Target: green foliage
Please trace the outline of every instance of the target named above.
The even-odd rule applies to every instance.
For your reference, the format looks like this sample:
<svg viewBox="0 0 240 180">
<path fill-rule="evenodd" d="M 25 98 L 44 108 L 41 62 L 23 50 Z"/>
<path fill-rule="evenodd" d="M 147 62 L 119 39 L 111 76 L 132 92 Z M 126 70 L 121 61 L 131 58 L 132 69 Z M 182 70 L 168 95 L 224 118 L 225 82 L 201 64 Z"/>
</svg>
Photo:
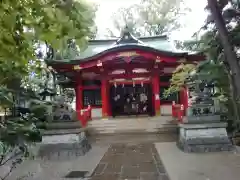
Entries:
<svg viewBox="0 0 240 180">
<path fill-rule="evenodd" d="M 28 158 L 30 154 L 28 146 L 29 143 L 37 142 L 41 141 L 41 133 L 39 128 L 34 124 L 39 120 L 32 114 L 27 114 L 19 117 L 11 118 L 7 119 L 7 120 L 0 123 L 1 128 L 0 129 L 0 167 L 4 166 L 5 165 L 10 165 L 10 171 L 5 174 L 0 176 L 0 179 L 5 179 L 18 164 L 20 164 L 27 156 Z"/>
<path fill-rule="evenodd" d="M 0 88 L 0 101 L 1 107 L 7 107 L 13 103 L 12 100 L 12 95 L 10 91 L 9 93 L 9 89 L 8 89 L 4 86 L 1 85 Z"/>
<path fill-rule="evenodd" d="M 239 103 L 237 99 L 238 96 L 236 90 L 236 83 L 240 83 L 234 81 L 232 74 L 232 70 L 229 65 L 229 63 L 226 58 L 226 52 L 224 51 L 222 38 L 220 35 L 220 31 L 216 27 L 214 23 L 214 19 L 211 12 L 206 23 L 199 32 L 195 34 L 195 38 L 191 41 L 185 42 L 177 42 L 177 47 L 185 50 L 196 51 L 204 52 L 208 60 L 203 64 L 198 66 L 197 68 L 200 73 L 202 77 L 200 77 L 209 81 L 214 81 L 219 93 L 214 95 L 220 100 L 222 106 L 227 109 L 226 118 L 234 126 L 230 128 L 232 132 L 234 131 L 238 131 L 240 127 L 240 108 Z M 240 48 L 239 40 L 240 34 L 239 27 L 240 29 L 239 16 L 240 4 L 236 1 L 222 0 L 218 0 L 218 6 L 219 10 L 223 16 L 230 40 L 231 45 L 233 45 L 235 52 L 239 59 L 239 46 Z M 228 3 L 232 5 L 232 6 L 225 7 Z"/>
<path fill-rule="evenodd" d="M 78 45 L 82 47 L 86 44 L 87 40 L 93 36 L 92 32 L 94 23 L 93 20 L 96 8 L 89 5 L 82 1 L 76 0 L 61 1 L 59 0 L 47 0 L 43 1 L 35 0 L 2 0 L 0 8 L 0 45 L 1 49 L 0 54 L 0 77 L 2 80 L 6 76 L 9 81 L 14 77 L 22 77 L 28 73 L 28 61 L 36 59 L 35 52 L 36 49 L 35 44 L 41 42 L 46 43 L 55 49 L 61 49 L 65 47 L 69 39 L 75 39 Z"/>
<path fill-rule="evenodd" d="M 42 139 L 42 129 L 45 129 L 46 125 L 45 125 L 47 110 L 48 106 L 41 101 L 35 100 L 30 106 L 30 113 L 22 114 L 19 116 L 6 116 L 4 120 L 0 122 L 0 167 L 1 167 L 7 164 L 10 166 L 10 170 L 3 176 L 0 175 L 0 179 L 5 179 L 17 166 L 19 164 L 26 158 L 31 157 L 31 153 L 29 147 L 29 145 L 36 142 L 40 142 Z M 14 92 L 13 93 L 14 96 Z"/>
<path fill-rule="evenodd" d="M 184 83 L 186 79 L 189 75 L 189 73 L 196 69 L 196 65 L 190 64 L 180 64 L 173 73 L 170 82 L 171 83 L 169 88 L 164 92 L 164 97 L 166 97 L 170 95 L 171 94 L 178 92 L 184 85 Z"/>
<path fill-rule="evenodd" d="M 74 59 L 80 55 L 80 50 L 77 45 L 75 40 L 70 40 L 72 41 L 67 43 L 69 44 L 66 44 L 65 48 L 61 50 L 55 52 L 55 57 L 53 57 L 57 60 L 66 59 Z"/>
<path fill-rule="evenodd" d="M 10 174 L 17 166 L 19 164 L 21 164 L 24 158 L 29 155 L 25 144 L 22 144 L 17 147 L 12 147 L 11 145 L 7 145 L 3 143 L 0 140 L 0 167 L 4 166 L 5 165 L 9 165 L 10 168 L 8 172 L 4 171 L 3 173 L 5 174 L 1 174 L 0 177 L 1 180 L 5 180 Z"/>
<path fill-rule="evenodd" d="M 179 22 L 179 16 L 184 14 L 186 12 L 187 8 L 184 7 L 183 1 L 179 0 L 142 0 L 139 4 L 135 4 L 127 8 L 122 8 L 117 11 L 112 17 L 115 29 L 108 29 L 108 36 L 119 36 L 121 31 L 127 26 L 132 34 L 136 36 L 152 36 L 161 35 L 164 33 L 168 33 L 175 29 L 179 28 L 181 25 Z M 112 33 L 118 30 L 118 34 Z"/>
<path fill-rule="evenodd" d="M 68 0 L 66 1 L 60 0 L 2 0 L 0 8 L 0 63 L 0 101 L 1 107 L 15 108 L 16 98 L 22 90 L 20 88 L 22 80 L 24 82 L 23 86 L 29 89 L 34 93 L 26 92 L 24 96 L 29 101 L 35 100 L 36 103 L 31 105 L 31 113 L 26 114 L 19 117 L 8 117 L 3 121 L 0 122 L 0 167 L 10 162 L 12 167 L 9 172 L 0 179 L 5 179 L 17 164 L 21 163 L 25 156 L 29 156 L 29 150 L 28 145 L 29 143 L 41 141 L 41 128 L 44 127 L 44 123 L 39 123 L 46 119 L 46 107 L 36 96 L 38 90 L 46 86 L 47 79 L 41 82 L 35 83 L 33 79 L 29 78 L 29 73 L 34 73 L 37 80 L 41 80 L 42 62 L 38 59 L 44 57 L 38 51 L 44 48 L 52 48 L 61 51 L 70 46 L 76 49 L 76 47 L 82 49 L 86 44 L 89 38 L 93 38 L 96 31 L 94 24 L 94 19 L 96 8 L 87 3 L 82 0 Z M 73 52 L 68 52 L 69 57 L 75 56 Z M 69 42 L 74 42 L 75 47 Z"/>
<path fill-rule="evenodd" d="M 5 121 L 1 123 L 1 136 L 0 140 L 8 145 L 15 146 L 19 144 L 21 142 L 19 141 L 26 142 L 32 142 L 39 141 L 41 136 L 40 135 L 39 129 L 35 126 L 35 123 L 39 120 L 32 114 L 21 115 L 20 117 L 10 118 Z"/>
</svg>

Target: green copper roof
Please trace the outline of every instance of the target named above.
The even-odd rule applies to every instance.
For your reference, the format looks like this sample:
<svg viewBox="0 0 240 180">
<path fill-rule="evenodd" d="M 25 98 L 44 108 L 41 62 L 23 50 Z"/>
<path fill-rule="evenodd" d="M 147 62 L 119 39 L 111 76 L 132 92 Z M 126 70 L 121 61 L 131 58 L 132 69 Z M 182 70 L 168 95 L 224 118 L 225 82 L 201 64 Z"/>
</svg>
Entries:
<svg viewBox="0 0 240 180">
<path fill-rule="evenodd" d="M 122 45 L 117 45 L 115 44 L 117 40 L 118 39 L 113 39 L 115 40 L 100 40 L 90 41 L 88 46 L 86 50 L 81 53 L 81 55 L 76 59 L 83 59 L 91 57 L 106 50 L 110 49 L 117 46 L 121 46 Z M 140 45 L 152 47 L 156 49 L 157 50 L 173 52 L 177 52 L 177 51 L 170 41 L 165 37 L 161 36 L 162 37 L 155 37 L 143 38 L 139 38 L 139 40 L 144 44 L 140 44 Z M 124 45 L 131 44 L 136 44 L 134 43 L 127 43 Z"/>
<path fill-rule="evenodd" d="M 73 60 L 77 60 L 84 61 L 91 59 L 91 58 L 110 51 L 117 48 L 124 50 L 128 50 L 127 49 L 131 50 L 131 48 L 142 48 L 140 49 L 151 48 L 155 51 L 159 51 L 171 54 L 182 54 L 187 52 L 181 52 L 177 50 L 173 44 L 167 37 L 168 36 L 163 36 L 145 37 L 137 39 L 128 32 L 125 32 L 122 37 L 118 39 L 102 40 L 93 40 L 89 41 L 88 46 L 83 52 L 81 52 L 79 56 L 74 56 L 74 51 L 72 56 L 71 57 L 65 56 L 64 57 L 66 58 L 60 58 L 57 56 L 55 56 L 59 58 L 56 58 L 52 59 L 56 62 L 56 61 L 61 62 L 69 62 Z M 50 62 L 50 60 L 47 61 Z"/>
</svg>

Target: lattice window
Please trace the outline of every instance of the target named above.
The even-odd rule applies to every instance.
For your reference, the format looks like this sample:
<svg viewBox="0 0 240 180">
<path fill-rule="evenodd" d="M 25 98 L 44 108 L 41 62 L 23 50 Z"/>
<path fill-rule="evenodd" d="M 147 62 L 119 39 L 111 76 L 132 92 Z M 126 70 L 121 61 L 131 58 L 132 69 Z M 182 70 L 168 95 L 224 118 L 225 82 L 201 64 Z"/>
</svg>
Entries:
<svg viewBox="0 0 240 180">
<path fill-rule="evenodd" d="M 97 90 L 84 90 L 83 93 L 83 102 L 84 106 L 87 106 L 89 104 L 95 106 L 100 106 L 102 105 L 101 94 L 101 90 L 99 89 L 95 89 Z"/>
</svg>

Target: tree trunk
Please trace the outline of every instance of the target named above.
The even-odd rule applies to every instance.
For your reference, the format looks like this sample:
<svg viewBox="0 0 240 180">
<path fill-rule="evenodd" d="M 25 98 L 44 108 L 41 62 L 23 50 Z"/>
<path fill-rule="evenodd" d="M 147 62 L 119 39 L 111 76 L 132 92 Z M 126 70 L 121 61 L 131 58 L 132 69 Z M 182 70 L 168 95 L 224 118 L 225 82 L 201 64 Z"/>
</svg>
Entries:
<svg viewBox="0 0 240 180">
<path fill-rule="evenodd" d="M 231 43 L 229 38 L 227 29 L 222 15 L 218 5 L 217 0 L 208 0 L 208 5 L 210 9 L 211 13 L 220 37 L 221 42 L 224 49 L 224 53 L 227 61 L 230 67 L 233 80 L 233 84 L 236 86 L 237 92 L 237 98 L 235 99 L 239 100 L 240 94 L 240 83 L 237 83 L 240 78 L 240 68 L 236 54 L 233 49 L 233 47 Z"/>
<path fill-rule="evenodd" d="M 240 111 L 238 102 L 236 101 L 234 97 L 238 96 L 237 95 L 235 82 L 234 84 L 233 80 L 233 76 L 231 76 L 228 72 L 228 76 L 230 84 L 230 98 L 232 103 L 234 116 L 234 120 L 233 123 L 234 121 L 233 127 L 234 125 L 234 132 L 232 132 L 234 135 L 237 130 L 238 132 L 238 126 L 240 118 Z"/>
</svg>

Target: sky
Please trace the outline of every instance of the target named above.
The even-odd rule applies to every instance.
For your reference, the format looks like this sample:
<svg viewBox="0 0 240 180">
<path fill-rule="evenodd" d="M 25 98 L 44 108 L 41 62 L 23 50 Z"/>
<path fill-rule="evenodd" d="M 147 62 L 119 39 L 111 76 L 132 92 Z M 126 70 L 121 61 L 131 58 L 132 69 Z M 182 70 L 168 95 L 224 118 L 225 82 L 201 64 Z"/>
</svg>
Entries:
<svg viewBox="0 0 240 180">
<path fill-rule="evenodd" d="M 207 14 L 204 10 L 204 9 L 206 5 L 206 0 L 184 0 L 184 1 L 191 10 L 187 15 L 183 16 L 180 20 L 184 27 L 179 29 L 179 30 L 172 32 L 171 36 L 170 38 L 174 40 L 185 40 L 190 39 L 192 35 L 202 27 L 206 18 Z M 95 22 L 98 27 L 98 37 L 103 39 L 103 35 L 106 29 L 106 28 L 110 28 L 112 26 L 111 21 L 111 14 L 112 14 L 117 11 L 118 8 L 127 7 L 140 2 L 140 0 L 87 0 L 89 1 L 93 1 L 100 5 L 96 14 L 96 18 Z"/>
</svg>

